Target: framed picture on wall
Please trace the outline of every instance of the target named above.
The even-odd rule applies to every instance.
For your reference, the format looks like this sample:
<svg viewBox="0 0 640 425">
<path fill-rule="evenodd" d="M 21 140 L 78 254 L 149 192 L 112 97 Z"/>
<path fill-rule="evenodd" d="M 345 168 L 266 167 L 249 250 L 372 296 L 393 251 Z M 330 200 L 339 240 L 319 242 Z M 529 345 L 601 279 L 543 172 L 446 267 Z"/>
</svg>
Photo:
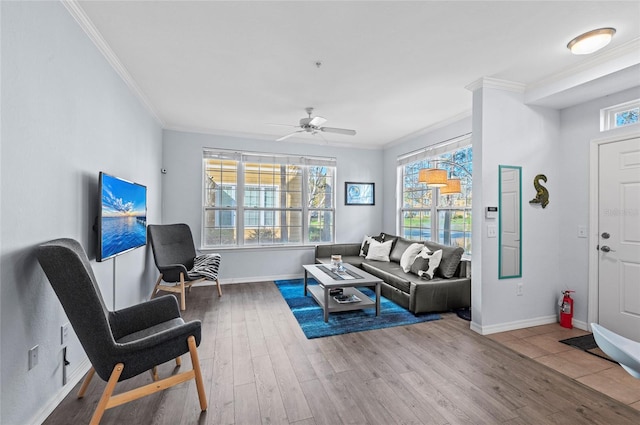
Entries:
<svg viewBox="0 0 640 425">
<path fill-rule="evenodd" d="M 345 182 L 345 205 L 375 205 L 375 183 L 348 182 Z"/>
</svg>

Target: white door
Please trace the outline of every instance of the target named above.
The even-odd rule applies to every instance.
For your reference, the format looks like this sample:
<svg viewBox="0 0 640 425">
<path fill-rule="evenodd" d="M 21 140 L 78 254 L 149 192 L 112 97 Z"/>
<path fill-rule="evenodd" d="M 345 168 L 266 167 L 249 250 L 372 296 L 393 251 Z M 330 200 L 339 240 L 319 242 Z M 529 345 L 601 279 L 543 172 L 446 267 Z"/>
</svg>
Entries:
<svg viewBox="0 0 640 425">
<path fill-rule="evenodd" d="M 599 145 L 598 196 L 598 244 L 599 250 L 598 277 L 599 321 L 601 325 L 619 334 L 636 341 L 640 341 L 640 137 L 613 143 Z"/>
</svg>

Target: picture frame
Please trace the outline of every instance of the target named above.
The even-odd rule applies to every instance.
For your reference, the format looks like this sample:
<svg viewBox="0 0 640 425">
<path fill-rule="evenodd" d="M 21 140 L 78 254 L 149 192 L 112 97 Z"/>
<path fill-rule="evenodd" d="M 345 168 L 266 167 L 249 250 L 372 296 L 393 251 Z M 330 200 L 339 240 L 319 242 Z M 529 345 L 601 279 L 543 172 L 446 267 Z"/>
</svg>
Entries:
<svg viewBox="0 0 640 425">
<path fill-rule="evenodd" d="M 345 182 L 345 205 L 362 205 L 371 206 L 375 205 L 375 183 L 355 182 Z"/>
</svg>

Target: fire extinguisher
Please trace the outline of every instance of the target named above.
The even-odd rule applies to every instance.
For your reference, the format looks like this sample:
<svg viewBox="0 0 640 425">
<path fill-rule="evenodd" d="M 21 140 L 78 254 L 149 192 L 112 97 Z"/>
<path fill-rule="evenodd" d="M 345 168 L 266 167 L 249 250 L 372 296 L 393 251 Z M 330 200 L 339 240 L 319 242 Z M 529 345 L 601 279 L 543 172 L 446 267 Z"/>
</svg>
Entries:
<svg viewBox="0 0 640 425">
<path fill-rule="evenodd" d="M 573 300 L 569 294 L 576 291 L 570 290 L 564 290 L 563 295 L 560 311 L 560 325 L 565 328 L 572 329 L 573 307 Z"/>
</svg>

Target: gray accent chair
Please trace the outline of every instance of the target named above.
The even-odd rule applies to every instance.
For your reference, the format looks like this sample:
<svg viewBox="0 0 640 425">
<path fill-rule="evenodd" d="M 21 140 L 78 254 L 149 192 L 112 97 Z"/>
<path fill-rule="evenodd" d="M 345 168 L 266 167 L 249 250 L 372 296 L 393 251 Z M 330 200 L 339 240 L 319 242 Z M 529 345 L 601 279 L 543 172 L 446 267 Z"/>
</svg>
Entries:
<svg viewBox="0 0 640 425">
<path fill-rule="evenodd" d="M 157 225 L 148 225 L 149 240 L 152 248 L 155 263 L 160 273 L 151 296 L 152 299 L 160 290 L 168 292 L 180 294 L 180 310 L 186 310 L 185 288 L 191 289 L 193 284 L 212 278 L 217 283 L 218 296 L 222 295 L 219 279 L 217 277 L 217 269 L 213 271 L 215 275 L 207 277 L 191 273 L 197 255 L 194 245 L 192 233 L 188 225 L 181 223 L 177 224 Z M 162 284 L 163 281 L 171 285 Z"/>
<path fill-rule="evenodd" d="M 96 372 L 107 384 L 94 412 L 90 424 L 99 424 L 105 410 L 154 393 L 189 380 L 195 379 L 201 410 L 206 411 L 207 403 L 197 350 L 201 337 L 201 321 L 183 322 L 175 296 L 166 296 L 116 311 L 109 311 L 106 307 L 90 263 L 81 245 L 76 240 L 64 238 L 44 243 L 36 248 L 37 257 L 92 365 L 78 393 L 78 399 L 83 397 L 93 376 Z M 181 364 L 180 356 L 190 352 L 193 369 L 158 380 L 156 366 L 174 359 L 177 365 Z M 116 384 L 150 370 L 155 382 L 118 394 L 113 394 Z"/>
</svg>

